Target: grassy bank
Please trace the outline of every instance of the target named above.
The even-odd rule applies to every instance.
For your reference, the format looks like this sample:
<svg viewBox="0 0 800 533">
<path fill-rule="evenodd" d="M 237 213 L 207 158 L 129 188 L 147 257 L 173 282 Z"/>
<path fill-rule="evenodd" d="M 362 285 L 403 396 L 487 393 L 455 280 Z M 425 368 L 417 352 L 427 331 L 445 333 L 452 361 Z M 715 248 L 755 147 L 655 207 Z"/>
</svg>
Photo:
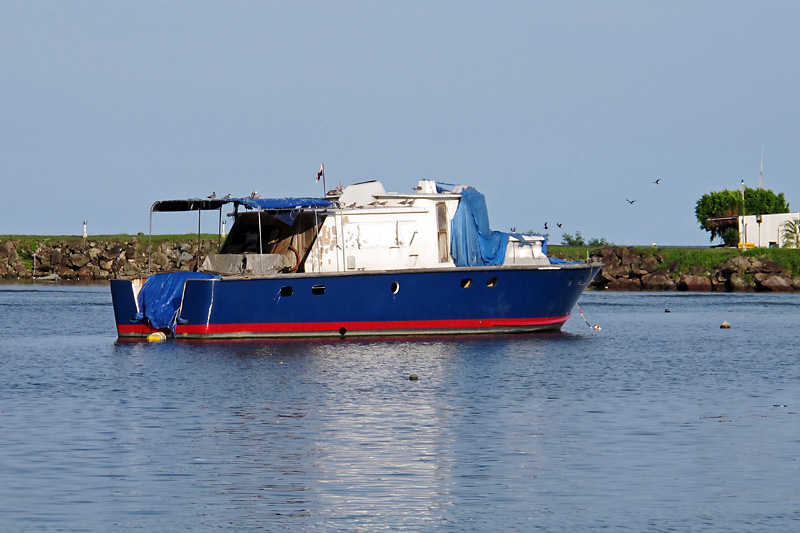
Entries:
<svg viewBox="0 0 800 533">
<path fill-rule="evenodd" d="M 666 270 L 672 266 L 672 270 L 680 274 L 688 273 L 691 269 L 700 268 L 712 271 L 715 266 L 725 263 L 729 258 L 739 256 L 759 258 L 765 256 L 770 260 L 780 264 L 791 270 L 793 276 L 800 276 L 800 250 L 783 248 L 756 248 L 744 251 L 730 248 L 693 248 L 661 247 L 657 248 L 642 246 L 633 247 L 633 251 L 646 257 L 654 256 L 659 258 L 659 270 Z M 570 260 L 585 260 L 589 257 L 598 257 L 600 252 L 605 247 L 569 246 L 549 245 L 548 254 Z"/>
<path fill-rule="evenodd" d="M 83 236 L 69 235 L 0 235 L 0 241 L 12 240 L 23 242 L 34 242 L 38 243 L 49 242 L 70 242 L 83 240 Z M 129 243 L 135 236 L 141 243 L 142 240 L 147 241 L 149 236 L 145 234 L 132 235 L 126 234 L 117 234 L 113 235 L 89 235 L 86 239 L 95 241 Z M 197 232 L 188 234 L 160 235 L 152 234 L 152 239 L 154 243 L 198 240 Z M 218 238 L 218 234 L 200 234 L 201 240 L 210 240 Z"/>
</svg>

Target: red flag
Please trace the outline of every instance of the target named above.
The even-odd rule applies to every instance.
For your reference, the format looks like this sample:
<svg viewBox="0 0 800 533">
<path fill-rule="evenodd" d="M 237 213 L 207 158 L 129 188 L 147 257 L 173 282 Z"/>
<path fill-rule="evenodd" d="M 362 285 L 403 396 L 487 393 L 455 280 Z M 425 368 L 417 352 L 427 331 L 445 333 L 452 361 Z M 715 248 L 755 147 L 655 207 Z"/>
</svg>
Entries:
<svg viewBox="0 0 800 533">
<path fill-rule="evenodd" d="M 324 175 L 324 164 L 321 164 L 320 169 L 317 176 L 316 181 L 319 181 Z"/>
</svg>

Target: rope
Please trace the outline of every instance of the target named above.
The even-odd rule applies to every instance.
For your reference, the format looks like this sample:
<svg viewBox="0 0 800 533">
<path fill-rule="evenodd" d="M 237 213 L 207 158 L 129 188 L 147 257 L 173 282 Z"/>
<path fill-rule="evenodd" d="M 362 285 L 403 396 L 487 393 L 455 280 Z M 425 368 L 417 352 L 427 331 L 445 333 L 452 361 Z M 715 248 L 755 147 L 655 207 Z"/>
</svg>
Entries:
<svg viewBox="0 0 800 533">
<path fill-rule="evenodd" d="M 579 306 L 576 301 L 576 307 L 578 310 L 581 317 L 591 329 L 599 331 L 601 328 L 599 325 L 595 324 L 596 325 L 591 325 L 585 317 L 581 310 Z"/>
</svg>

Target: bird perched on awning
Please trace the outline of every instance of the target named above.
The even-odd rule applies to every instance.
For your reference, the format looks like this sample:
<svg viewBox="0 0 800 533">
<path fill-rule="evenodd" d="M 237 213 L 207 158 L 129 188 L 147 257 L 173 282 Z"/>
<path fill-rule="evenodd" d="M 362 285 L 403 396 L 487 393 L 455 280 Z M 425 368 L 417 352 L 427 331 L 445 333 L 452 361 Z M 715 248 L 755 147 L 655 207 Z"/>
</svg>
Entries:
<svg viewBox="0 0 800 533">
<path fill-rule="evenodd" d="M 231 197 L 231 195 L 230 194 L 226 194 L 223 198 L 224 199 L 230 199 Z"/>
<path fill-rule="evenodd" d="M 213 193 L 206 198 L 212 199 L 216 198 L 216 194 L 215 192 L 211 192 Z"/>
<path fill-rule="evenodd" d="M 250 198 L 256 198 L 257 196 L 257 191 L 253 191 L 250 195 Z"/>
</svg>

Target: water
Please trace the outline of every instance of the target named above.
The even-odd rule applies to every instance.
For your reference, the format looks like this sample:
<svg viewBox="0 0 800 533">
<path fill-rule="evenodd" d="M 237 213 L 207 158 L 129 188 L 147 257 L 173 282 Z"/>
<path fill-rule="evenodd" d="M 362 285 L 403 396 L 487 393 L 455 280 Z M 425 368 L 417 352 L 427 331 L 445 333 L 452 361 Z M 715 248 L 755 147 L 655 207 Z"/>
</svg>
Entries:
<svg viewBox="0 0 800 533">
<path fill-rule="evenodd" d="M 447 338 L 249 342 L 117 342 L 107 286 L 0 285 L 0 531 L 234 530 L 374 531 L 378 530 L 505 531 L 784 531 L 800 529 L 800 368 L 797 345 L 799 295 L 586 293 L 580 305 L 588 320 L 603 327 L 595 332 L 575 313 L 562 334 Z"/>
</svg>

